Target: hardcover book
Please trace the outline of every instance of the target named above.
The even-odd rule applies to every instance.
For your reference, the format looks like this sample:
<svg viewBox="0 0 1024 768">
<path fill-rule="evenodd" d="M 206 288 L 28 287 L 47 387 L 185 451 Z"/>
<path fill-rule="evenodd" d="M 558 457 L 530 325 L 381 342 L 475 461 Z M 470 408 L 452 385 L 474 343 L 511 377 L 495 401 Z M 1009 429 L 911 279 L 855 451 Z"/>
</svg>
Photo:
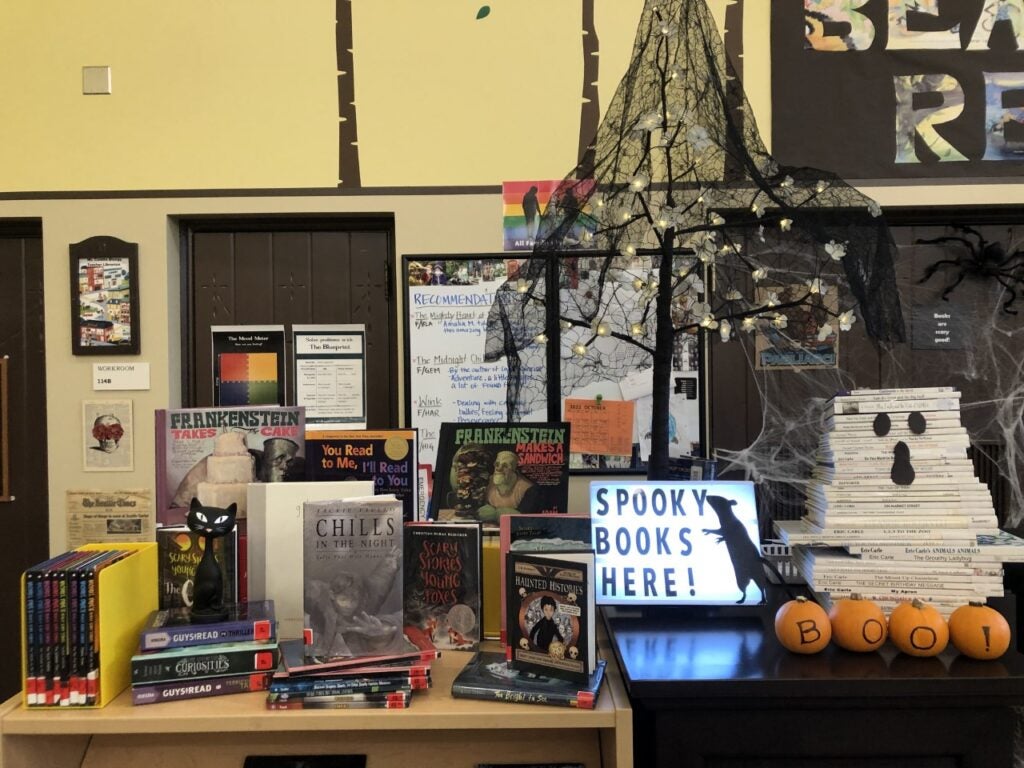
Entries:
<svg viewBox="0 0 1024 768">
<path fill-rule="evenodd" d="M 303 559 L 304 607 L 311 635 L 306 654 L 317 660 L 393 654 L 407 649 L 407 642 L 403 633 L 403 505 L 393 494 L 318 502 L 306 502 L 303 507 L 304 552 Z"/>
<path fill-rule="evenodd" d="M 131 657 L 131 679 L 132 685 L 220 677 L 258 672 L 272 672 L 277 666 L 279 659 L 279 649 L 276 643 L 243 642 L 191 647 L 182 647 L 136 654 Z"/>
<path fill-rule="evenodd" d="M 302 639 L 285 640 L 280 643 L 283 666 L 288 675 L 306 675 L 339 671 L 354 672 L 358 670 L 365 673 L 367 669 L 384 665 L 397 668 L 403 665 L 420 669 L 440 656 L 440 651 L 433 647 L 425 635 L 417 637 L 422 642 L 414 642 L 408 637 L 403 647 L 398 651 L 384 655 L 327 659 L 318 659 L 309 657 Z"/>
<path fill-rule="evenodd" d="M 194 574 L 205 547 L 205 540 L 202 534 L 190 530 L 183 526 L 156 527 L 155 534 L 157 549 L 159 584 L 159 605 L 160 609 L 191 608 L 193 598 Z M 223 591 L 222 600 L 226 605 L 238 601 L 237 530 L 232 530 L 229 534 L 213 539 L 215 555 L 222 574 Z"/>
<path fill-rule="evenodd" d="M 192 624 L 190 608 L 164 609 L 152 612 L 140 634 L 140 650 L 147 651 L 168 648 L 236 642 L 255 641 L 267 642 L 276 639 L 276 624 L 272 600 L 249 603 L 234 603 L 228 606 L 228 615 L 225 620 L 213 623 Z"/>
<path fill-rule="evenodd" d="M 291 696 L 287 694 L 268 694 L 266 706 L 271 710 L 312 709 L 407 709 L 411 703 L 411 693 L 404 691 L 376 694 L 359 694 L 315 697 Z"/>
<path fill-rule="evenodd" d="M 439 523 L 410 523 L 405 526 L 404 604 L 404 620 L 407 633 L 413 629 L 427 634 L 437 649 L 475 650 L 480 645 L 482 626 L 482 597 L 481 586 L 482 564 L 481 531 L 479 524 Z"/>
<path fill-rule="evenodd" d="M 304 616 L 302 563 L 304 550 L 303 505 L 308 501 L 323 501 L 372 495 L 374 486 L 368 481 L 260 483 L 250 484 L 248 490 L 248 518 L 243 522 L 247 530 L 248 597 L 250 601 L 273 600 L 280 637 L 300 638 L 306 625 Z"/>
<path fill-rule="evenodd" d="M 334 480 L 366 480 L 374 482 L 374 492 L 379 494 L 392 493 L 403 502 L 403 517 L 406 522 L 423 519 L 420 513 L 416 429 L 390 429 L 382 430 L 307 431 L 306 436 L 306 478 L 313 481 Z"/>
<path fill-rule="evenodd" d="M 538 674 L 568 679 L 584 684 L 596 666 L 594 552 L 523 553 L 511 552 L 507 558 L 506 600 L 508 608 L 507 627 L 507 652 L 513 668 Z"/>
<path fill-rule="evenodd" d="M 246 517 L 247 483 L 303 480 L 305 472 L 305 428 L 303 407 L 262 406 L 177 409 L 156 410 L 156 435 L 157 522 L 164 525 L 183 524 L 191 499 L 196 498 L 205 505 L 224 508 L 236 502 L 240 520 Z"/>
<path fill-rule="evenodd" d="M 211 697 L 221 695 L 266 690 L 269 680 L 269 672 L 259 672 L 197 680 L 157 683 L 131 686 L 131 699 L 133 705 L 142 705 L 175 700 Z"/>
<path fill-rule="evenodd" d="M 500 584 L 506 584 L 506 558 L 510 551 L 529 552 L 580 551 L 589 550 L 592 546 L 592 529 L 589 515 L 540 514 L 536 515 L 508 515 L 501 518 L 499 525 L 500 565 Z M 506 631 L 507 607 L 505 589 L 500 589 L 501 639 L 505 643 Z"/>
<path fill-rule="evenodd" d="M 445 423 L 441 424 L 438 442 L 438 457 L 433 482 L 431 514 L 437 520 L 477 521 L 495 527 L 502 515 L 519 513 L 563 513 L 567 511 L 568 491 L 569 424 L 565 422 L 521 424 L 489 423 Z"/>
<path fill-rule="evenodd" d="M 515 669 L 509 665 L 502 652 L 479 651 L 452 682 L 452 697 L 573 707 L 584 709 L 594 709 L 603 679 L 606 663 L 603 659 L 598 661 L 592 674 L 581 684 L 556 677 L 540 675 Z"/>
</svg>

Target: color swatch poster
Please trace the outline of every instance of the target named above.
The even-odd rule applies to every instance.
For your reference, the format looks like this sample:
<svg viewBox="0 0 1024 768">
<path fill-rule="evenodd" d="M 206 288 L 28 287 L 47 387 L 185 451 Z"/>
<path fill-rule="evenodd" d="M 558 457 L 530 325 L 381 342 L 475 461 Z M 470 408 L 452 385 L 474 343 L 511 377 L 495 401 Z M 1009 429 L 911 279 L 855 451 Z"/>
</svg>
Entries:
<svg viewBox="0 0 1024 768">
<path fill-rule="evenodd" d="M 285 405 L 285 347 L 284 326 L 212 326 L 212 336 L 214 387 L 213 403 L 217 406 Z"/>
</svg>

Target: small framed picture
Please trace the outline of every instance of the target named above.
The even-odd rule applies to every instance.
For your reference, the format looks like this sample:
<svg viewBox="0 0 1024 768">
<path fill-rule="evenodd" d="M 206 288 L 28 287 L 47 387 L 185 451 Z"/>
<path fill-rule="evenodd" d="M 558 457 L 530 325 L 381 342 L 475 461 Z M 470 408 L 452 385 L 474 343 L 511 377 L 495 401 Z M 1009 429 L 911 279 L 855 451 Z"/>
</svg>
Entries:
<svg viewBox="0 0 1024 768">
<path fill-rule="evenodd" d="M 83 466 L 84 471 L 130 471 L 134 470 L 133 451 L 133 424 L 131 400 L 87 400 L 82 402 Z"/>
<path fill-rule="evenodd" d="M 76 355 L 119 355 L 140 353 L 138 270 L 137 245 L 106 236 L 98 236 L 70 245 L 70 278 L 72 353 Z"/>
</svg>

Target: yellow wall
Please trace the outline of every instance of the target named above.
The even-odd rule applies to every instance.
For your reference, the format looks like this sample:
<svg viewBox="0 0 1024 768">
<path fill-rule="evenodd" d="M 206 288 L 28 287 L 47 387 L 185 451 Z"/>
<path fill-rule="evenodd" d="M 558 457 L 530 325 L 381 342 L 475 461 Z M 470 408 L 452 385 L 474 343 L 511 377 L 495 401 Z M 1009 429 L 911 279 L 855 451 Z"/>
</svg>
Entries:
<svg viewBox="0 0 1024 768">
<path fill-rule="evenodd" d="M 395 216 L 397 254 L 491 252 L 502 249 L 500 194 L 281 195 L 105 197 L 37 196 L 29 191 L 161 190 L 335 188 L 339 162 L 334 0 L 180 0 L 170 3 L 153 0 L 4 0 L 0 5 L 0 194 L 0 218 L 37 217 L 44 226 L 51 550 L 64 549 L 64 492 L 69 489 L 154 487 L 152 411 L 180 404 L 177 217 L 201 214 L 387 213 Z M 353 0 L 356 100 L 362 182 L 365 187 L 498 186 L 502 180 L 563 177 L 576 161 L 581 71 L 579 3 L 568 0 L 490 0 L 491 16 L 475 20 L 480 0 Z M 140 244 L 141 357 L 152 366 L 152 388 L 145 392 L 108 393 L 135 401 L 136 469 L 133 473 L 82 473 L 80 401 L 107 396 L 90 389 L 92 358 L 70 355 L 67 245 L 101 233 Z M 642 0 L 594 0 L 601 54 L 599 83 L 602 107 L 607 105 L 629 57 Z M 866 188 L 882 205 L 1024 203 L 1020 184 Z M 766 140 L 769 100 L 768 11 L 767 0 L 746 0 L 744 81 Z M 82 96 L 81 66 L 110 65 L 113 69 L 112 96 Z M 576 482 L 571 493 L 576 510 L 585 503 L 586 483 Z M 710 0 L 719 21 L 729 0 Z"/>
</svg>

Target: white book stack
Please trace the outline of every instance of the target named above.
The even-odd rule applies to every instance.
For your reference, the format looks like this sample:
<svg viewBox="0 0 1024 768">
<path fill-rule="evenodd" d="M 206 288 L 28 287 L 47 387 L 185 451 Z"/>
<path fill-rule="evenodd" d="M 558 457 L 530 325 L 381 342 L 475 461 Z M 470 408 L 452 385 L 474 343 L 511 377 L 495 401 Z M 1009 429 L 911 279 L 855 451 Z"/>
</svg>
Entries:
<svg viewBox="0 0 1024 768">
<path fill-rule="evenodd" d="M 918 598 L 930 602 L 946 615 L 967 602 L 1003 595 L 1002 562 L 1024 559 L 1024 548 L 1001 537 L 989 489 L 976 476 L 968 454 L 969 438 L 960 421 L 960 393 L 951 387 L 858 390 L 827 400 L 824 422 L 827 431 L 821 436 L 807 493 L 806 510 L 802 520 L 775 523 L 782 539 L 792 547 L 795 564 L 810 587 L 826 601 L 854 593 L 876 601 L 887 611 L 903 600 Z"/>
</svg>

